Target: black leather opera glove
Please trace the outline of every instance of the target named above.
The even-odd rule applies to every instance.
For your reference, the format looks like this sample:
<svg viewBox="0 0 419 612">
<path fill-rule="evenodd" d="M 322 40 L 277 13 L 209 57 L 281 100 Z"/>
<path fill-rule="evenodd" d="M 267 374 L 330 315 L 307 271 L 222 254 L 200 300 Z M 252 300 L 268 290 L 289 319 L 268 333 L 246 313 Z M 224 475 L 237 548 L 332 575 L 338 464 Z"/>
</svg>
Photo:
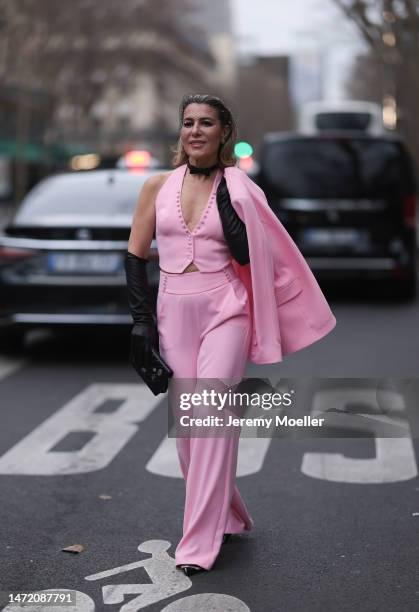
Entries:
<svg viewBox="0 0 419 612">
<path fill-rule="evenodd" d="M 244 265 L 250 262 L 247 234 L 245 225 L 236 212 L 232 204 L 226 182 L 225 177 L 223 176 L 217 189 L 217 204 L 225 238 L 231 253 L 234 258 L 239 264 Z"/>
<path fill-rule="evenodd" d="M 128 291 L 128 300 L 129 306 L 134 323 L 131 333 L 131 358 L 138 367 L 143 367 L 150 368 L 151 364 L 151 348 L 154 347 L 158 352 L 158 333 L 156 319 L 152 309 L 146 267 L 148 260 L 139 257 L 127 251 L 125 255 L 125 269 Z"/>
</svg>

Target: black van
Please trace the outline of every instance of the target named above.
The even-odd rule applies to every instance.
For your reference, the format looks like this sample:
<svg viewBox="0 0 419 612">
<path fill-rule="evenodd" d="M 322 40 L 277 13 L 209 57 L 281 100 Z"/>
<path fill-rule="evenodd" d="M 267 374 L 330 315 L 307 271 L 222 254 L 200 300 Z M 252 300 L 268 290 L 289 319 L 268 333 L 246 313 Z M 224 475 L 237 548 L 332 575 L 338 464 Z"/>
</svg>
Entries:
<svg viewBox="0 0 419 612">
<path fill-rule="evenodd" d="M 265 192 L 271 207 L 297 244 L 318 279 L 335 278 L 374 279 L 391 283 L 400 298 L 412 299 L 416 292 L 416 234 L 415 217 L 417 197 L 417 184 L 413 162 L 403 142 L 392 136 L 371 136 L 357 132 L 329 132 L 320 135 L 308 136 L 291 133 L 268 133 L 263 140 L 260 159 L 260 171 L 256 180 Z"/>
</svg>

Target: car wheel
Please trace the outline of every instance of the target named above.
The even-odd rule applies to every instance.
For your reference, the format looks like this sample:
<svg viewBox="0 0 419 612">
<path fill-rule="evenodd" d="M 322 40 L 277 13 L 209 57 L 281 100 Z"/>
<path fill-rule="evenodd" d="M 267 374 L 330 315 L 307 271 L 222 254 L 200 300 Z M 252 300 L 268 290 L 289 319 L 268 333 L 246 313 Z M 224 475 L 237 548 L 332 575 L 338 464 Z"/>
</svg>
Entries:
<svg viewBox="0 0 419 612">
<path fill-rule="evenodd" d="M 0 331 L 0 353 L 7 352 L 18 352 L 22 350 L 24 346 L 25 332 L 21 330 L 8 329 Z"/>
<path fill-rule="evenodd" d="M 414 276 L 409 276 L 407 279 L 394 282 L 393 288 L 395 299 L 402 301 L 407 301 L 414 300 L 417 295 L 417 286 L 416 275 Z"/>
</svg>

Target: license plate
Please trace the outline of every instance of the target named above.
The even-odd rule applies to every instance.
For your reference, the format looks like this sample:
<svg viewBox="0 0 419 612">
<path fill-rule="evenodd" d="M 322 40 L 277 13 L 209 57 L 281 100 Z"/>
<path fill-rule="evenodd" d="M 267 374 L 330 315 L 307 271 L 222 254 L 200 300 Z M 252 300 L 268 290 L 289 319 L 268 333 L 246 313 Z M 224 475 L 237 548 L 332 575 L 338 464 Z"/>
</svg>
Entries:
<svg viewBox="0 0 419 612">
<path fill-rule="evenodd" d="M 302 241 L 305 246 L 355 246 L 361 242 L 364 243 L 366 238 L 365 233 L 359 230 L 353 229 L 334 229 L 310 228 L 302 231 Z"/>
<path fill-rule="evenodd" d="M 121 263 L 121 256 L 117 254 L 83 253 L 52 253 L 48 255 L 48 269 L 50 272 L 61 273 L 115 273 L 120 269 Z"/>
</svg>

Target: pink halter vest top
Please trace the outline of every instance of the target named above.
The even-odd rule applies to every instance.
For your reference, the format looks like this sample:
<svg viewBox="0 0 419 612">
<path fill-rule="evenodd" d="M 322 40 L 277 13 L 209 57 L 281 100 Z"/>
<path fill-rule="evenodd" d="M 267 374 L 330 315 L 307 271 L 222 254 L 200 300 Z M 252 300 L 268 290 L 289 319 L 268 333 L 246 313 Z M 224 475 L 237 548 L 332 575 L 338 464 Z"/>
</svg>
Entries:
<svg viewBox="0 0 419 612">
<path fill-rule="evenodd" d="M 155 203 L 156 211 L 156 239 L 159 256 L 159 263 L 161 270 L 170 273 L 182 273 L 189 264 L 194 263 L 200 271 L 205 272 L 219 271 L 228 265 L 231 261 L 232 257 L 225 239 L 216 201 L 216 191 L 223 174 L 219 170 L 215 178 L 213 187 L 206 206 L 196 226 L 190 231 L 186 224 L 182 213 L 180 200 L 182 187 L 187 165 L 184 164 L 173 171 L 158 192 Z"/>
</svg>

